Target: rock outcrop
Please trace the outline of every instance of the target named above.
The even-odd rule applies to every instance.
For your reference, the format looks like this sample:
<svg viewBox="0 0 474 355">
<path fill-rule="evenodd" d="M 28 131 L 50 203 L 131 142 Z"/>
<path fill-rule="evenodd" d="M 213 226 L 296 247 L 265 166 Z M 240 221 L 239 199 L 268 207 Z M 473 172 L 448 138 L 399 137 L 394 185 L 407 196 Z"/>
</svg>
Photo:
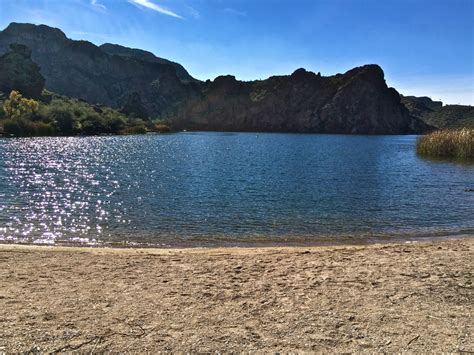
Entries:
<svg viewBox="0 0 474 355">
<path fill-rule="evenodd" d="M 0 57 L 0 91 L 1 91 L 7 94 L 14 90 L 21 92 L 23 96 L 31 98 L 39 98 L 44 87 L 45 83 L 45 78 L 41 75 L 39 66 L 31 60 L 31 50 L 26 46 L 18 44 L 11 44 L 10 46 L 11 52 L 9 52 Z"/>
<path fill-rule="evenodd" d="M 443 103 L 439 101 L 432 101 L 429 97 L 402 96 L 402 102 L 413 116 L 436 128 L 452 128 L 469 127 L 474 128 L 474 106 L 458 105 L 443 105 Z"/>
<path fill-rule="evenodd" d="M 139 117 L 158 117 L 171 120 L 176 129 L 234 131 L 305 132 L 361 134 L 390 134 L 419 133 L 430 129 L 429 125 L 423 122 L 424 116 L 411 112 L 400 100 L 400 96 L 395 89 L 387 87 L 382 69 L 376 65 L 368 65 L 353 69 L 345 73 L 326 77 L 301 69 L 288 76 L 275 76 L 265 80 L 242 82 L 231 76 L 220 76 L 213 81 L 201 82 L 191 77 L 181 65 L 156 56 L 148 52 L 110 44 L 105 44 L 99 47 L 89 42 L 71 40 L 60 30 L 43 25 L 21 24 L 13 23 L 0 33 L 0 55 L 9 51 L 9 47 L 13 42 L 31 47 L 31 58 L 41 67 L 41 73 L 46 80 L 46 88 L 59 94 L 119 109 Z"/>
<path fill-rule="evenodd" d="M 46 79 L 46 89 L 64 95 L 85 100 L 91 103 L 98 103 L 117 108 L 123 107 L 134 92 L 139 94 L 146 112 L 153 116 L 167 117 L 173 115 L 180 103 L 197 94 L 196 82 L 184 82 L 179 79 L 176 66 L 158 61 L 142 60 L 135 56 L 111 55 L 92 43 L 85 41 L 69 40 L 61 30 L 42 25 L 12 23 L 4 30 L 0 32 L 0 55 L 7 52 L 11 43 L 18 43 L 28 46 L 32 51 L 32 58 L 41 68 L 41 73 Z"/>
<path fill-rule="evenodd" d="M 232 76 L 223 76 L 205 84 L 200 97 L 190 100 L 175 122 L 177 127 L 190 130 L 247 131 L 336 133 L 355 134 L 391 134 L 416 133 L 428 130 L 428 126 L 418 119 L 411 116 L 400 100 L 400 96 L 395 89 L 387 87 L 382 69 L 376 65 L 368 65 L 350 70 L 344 74 L 326 77 L 299 68 L 291 76 L 275 76 L 263 81 L 243 82 L 237 80 Z"/>
</svg>

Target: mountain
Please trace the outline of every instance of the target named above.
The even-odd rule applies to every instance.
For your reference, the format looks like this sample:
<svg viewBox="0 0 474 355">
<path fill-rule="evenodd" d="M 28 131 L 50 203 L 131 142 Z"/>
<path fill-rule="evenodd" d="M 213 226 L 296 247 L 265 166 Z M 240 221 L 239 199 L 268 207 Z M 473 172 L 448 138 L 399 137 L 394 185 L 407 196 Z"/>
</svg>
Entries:
<svg viewBox="0 0 474 355">
<path fill-rule="evenodd" d="M 0 33 L 0 55 L 8 52 L 11 44 L 17 43 L 30 47 L 32 60 L 39 65 L 48 90 L 74 98 L 109 106 L 140 117 L 158 117 L 169 119 L 176 129 L 233 131 L 307 132 L 365 134 L 396 134 L 425 132 L 431 128 L 418 116 L 410 113 L 395 89 L 387 87 L 382 69 L 376 65 L 368 65 L 352 69 L 345 73 L 327 77 L 300 69 L 287 76 L 275 76 L 265 80 L 245 82 L 236 80 L 234 76 L 221 76 L 212 81 L 201 82 L 191 77 L 181 65 L 158 57 L 149 52 L 107 43 L 99 47 L 87 41 L 70 40 L 61 30 L 42 25 L 12 23 Z"/>
<path fill-rule="evenodd" d="M 204 84 L 201 96 L 190 100 L 175 121 L 177 127 L 189 130 L 248 131 L 296 132 L 342 133 L 351 134 L 391 134 L 421 132 L 430 128 L 421 121 L 411 116 L 400 100 L 400 96 L 395 89 L 387 87 L 382 69 L 376 65 L 367 65 L 362 67 L 355 68 L 345 73 L 327 77 L 300 69 L 288 76 L 275 76 L 266 80 L 247 82 L 238 81 L 232 76 L 223 76 Z"/>
<path fill-rule="evenodd" d="M 153 63 L 157 63 L 166 64 L 171 66 L 175 68 L 176 74 L 179 79 L 183 82 L 198 82 L 198 80 L 192 77 L 186 70 L 183 66 L 179 64 L 166 59 L 157 57 L 152 53 L 144 50 L 125 47 L 120 45 L 107 43 L 100 46 L 99 47 L 101 50 L 110 55 L 116 55 L 127 58 L 132 58 L 147 62 Z"/>
<path fill-rule="evenodd" d="M 436 128 L 452 128 L 469 127 L 474 128 L 474 106 L 458 105 L 443 105 L 443 103 L 439 101 L 432 101 L 429 97 L 402 96 L 402 102 L 408 109 L 411 115 L 419 119 Z"/>
<path fill-rule="evenodd" d="M 61 30 L 43 25 L 22 24 L 12 23 L 4 30 L 0 32 L 0 55 L 8 52 L 11 44 L 17 43 L 25 45 L 32 50 L 32 59 L 41 67 L 41 73 L 46 79 L 46 89 L 64 95 L 85 100 L 91 103 L 98 103 L 117 108 L 123 107 L 131 95 L 139 95 L 145 111 L 151 116 L 162 116 L 166 117 L 174 114 L 180 104 L 200 92 L 190 76 L 187 81 L 180 80 L 179 76 L 183 75 L 182 71 L 175 65 L 157 60 L 141 60 L 135 55 L 111 55 L 97 46 L 87 41 L 77 41 L 69 39 Z"/>
</svg>

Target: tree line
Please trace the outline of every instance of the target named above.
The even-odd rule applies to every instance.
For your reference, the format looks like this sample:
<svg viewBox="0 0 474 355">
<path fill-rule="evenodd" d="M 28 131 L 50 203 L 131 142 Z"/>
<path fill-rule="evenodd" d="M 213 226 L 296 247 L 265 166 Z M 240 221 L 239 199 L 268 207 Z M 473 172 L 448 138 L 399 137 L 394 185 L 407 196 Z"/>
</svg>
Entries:
<svg viewBox="0 0 474 355">
<path fill-rule="evenodd" d="M 149 132 L 169 132 L 170 128 L 168 122 L 158 119 L 143 119 L 127 115 L 108 107 L 89 104 L 83 101 L 54 94 L 43 90 L 42 101 L 24 97 L 18 90 L 12 90 L 8 97 L 0 93 L 0 133 L 6 136 L 22 137 L 35 136 L 61 136 L 119 134 L 143 134 Z"/>
</svg>

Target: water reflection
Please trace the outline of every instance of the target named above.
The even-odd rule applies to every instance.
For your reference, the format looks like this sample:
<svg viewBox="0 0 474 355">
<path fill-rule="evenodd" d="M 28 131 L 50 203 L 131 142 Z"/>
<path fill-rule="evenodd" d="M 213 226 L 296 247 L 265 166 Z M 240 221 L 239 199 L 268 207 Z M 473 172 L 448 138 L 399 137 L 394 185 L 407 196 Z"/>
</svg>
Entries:
<svg viewBox="0 0 474 355">
<path fill-rule="evenodd" d="M 440 235 L 474 232 L 474 194 L 466 192 L 466 188 L 474 187 L 474 166 L 430 161 L 416 157 L 414 148 L 416 136 L 332 136 L 328 135 L 188 133 L 162 136 L 94 137 L 12 139 L 0 139 L 0 240 L 46 243 L 65 241 L 82 243 L 129 242 L 175 245 L 293 240 L 297 241 L 408 235 Z"/>
</svg>

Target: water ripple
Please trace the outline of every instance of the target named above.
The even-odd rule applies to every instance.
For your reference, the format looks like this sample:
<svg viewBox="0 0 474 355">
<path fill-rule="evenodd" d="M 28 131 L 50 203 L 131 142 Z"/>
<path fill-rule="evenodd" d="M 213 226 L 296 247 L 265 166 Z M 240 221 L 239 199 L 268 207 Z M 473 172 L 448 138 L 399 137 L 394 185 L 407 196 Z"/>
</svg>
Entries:
<svg viewBox="0 0 474 355">
<path fill-rule="evenodd" d="M 195 133 L 158 136 L 0 139 L 0 240 L 5 241 L 52 244 L 60 242 L 79 243 L 147 243 L 157 245 L 192 245 L 276 241 L 314 241 L 330 239 L 442 235 L 474 232 L 474 194 L 463 191 L 468 187 L 474 187 L 474 166 L 423 160 L 414 155 L 415 136 L 334 136 L 324 135 Z"/>
</svg>

